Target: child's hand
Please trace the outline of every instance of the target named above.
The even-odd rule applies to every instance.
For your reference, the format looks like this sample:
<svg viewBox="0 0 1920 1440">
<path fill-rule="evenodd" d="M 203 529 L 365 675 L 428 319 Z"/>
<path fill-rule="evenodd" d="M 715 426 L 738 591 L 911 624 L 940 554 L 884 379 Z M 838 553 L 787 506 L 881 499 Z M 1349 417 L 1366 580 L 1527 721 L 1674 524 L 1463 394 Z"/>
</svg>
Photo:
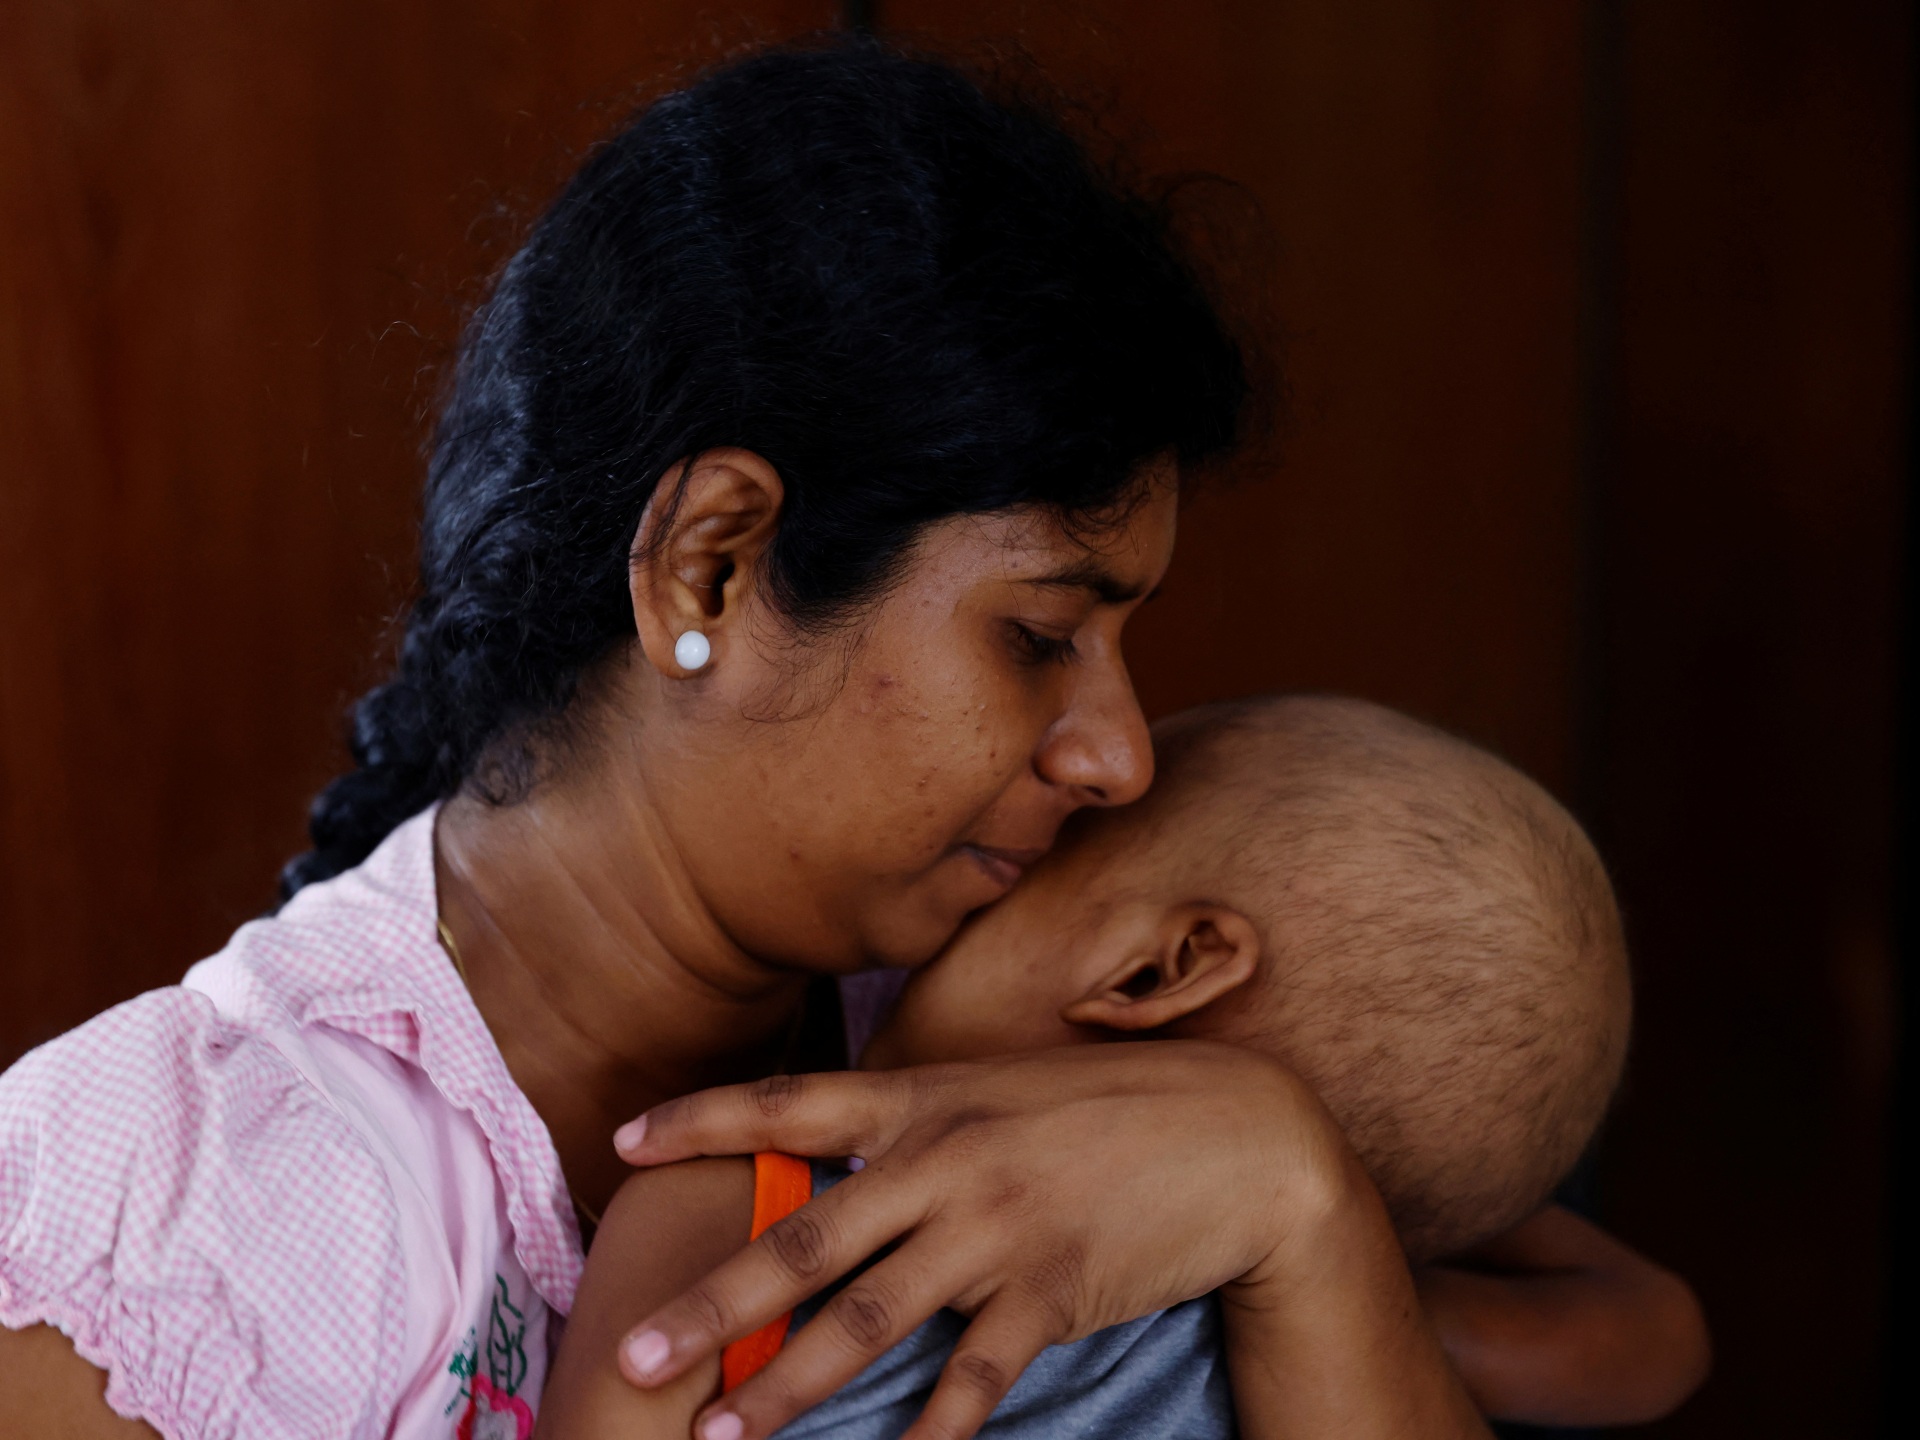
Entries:
<svg viewBox="0 0 1920 1440">
<path fill-rule="evenodd" d="M 1337 1371 L 1345 1435 L 1471 1433 L 1478 1422 L 1423 1323 L 1382 1206 L 1320 1102 L 1288 1071 L 1242 1048 L 1196 1042 L 1146 1041 L 874 1074 L 819 1074 L 704 1092 L 651 1110 L 638 1136 L 623 1130 L 621 1152 L 637 1165 L 765 1149 L 866 1159 L 866 1168 L 795 1214 L 642 1323 L 625 1353 L 658 1355 L 644 1382 L 659 1385 L 899 1242 L 827 1305 L 768 1368 L 707 1410 L 695 1428 L 703 1440 L 764 1436 L 834 1391 L 943 1305 L 974 1315 L 912 1436 L 970 1437 L 1040 1350 L 1232 1283 L 1257 1301 L 1261 1321 L 1304 1336 L 1318 1329 L 1340 1337 L 1339 1357 L 1311 1356 L 1299 1393 L 1325 1393 Z"/>
<path fill-rule="evenodd" d="M 1424 1268 L 1416 1277 L 1423 1301 L 1443 1342 L 1483 1412 L 1502 1419 L 1561 1426 L 1618 1425 L 1646 1422 L 1670 1413 L 1701 1385 L 1710 1367 L 1710 1341 L 1700 1305 L 1686 1282 L 1569 1211 L 1551 1206 L 1509 1233 L 1456 1260 Z"/>
</svg>

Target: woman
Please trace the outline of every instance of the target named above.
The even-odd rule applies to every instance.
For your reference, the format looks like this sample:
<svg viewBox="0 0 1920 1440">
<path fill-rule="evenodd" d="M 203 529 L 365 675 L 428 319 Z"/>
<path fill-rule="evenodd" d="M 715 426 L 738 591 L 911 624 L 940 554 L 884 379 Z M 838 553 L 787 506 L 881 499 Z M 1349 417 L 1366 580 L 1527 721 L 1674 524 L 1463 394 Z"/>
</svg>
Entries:
<svg viewBox="0 0 1920 1440">
<path fill-rule="evenodd" d="M 315 804 L 312 851 L 287 869 L 288 905 L 188 976 L 36 1051 L 0 1082 L 0 1310 L 17 1414 L 75 1435 L 526 1434 L 537 1402 L 550 1312 L 564 1316 L 582 1265 L 580 1238 L 627 1168 L 607 1139 L 619 1121 L 696 1090 L 791 1069 L 809 979 L 920 963 L 1046 849 L 1074 809 L 1133 800 L 1150 781 L 1148 738 L 1120 656 L 1120 629 L 1166 569 L 1181 479 L 1231 447 L 1246 390 L 1239 356 L 1153 207 L 1113 184 L 1036 108 L 985 95 L 949 68 L 855 42 L 751 57 L 655 104 L 591 158 L 513 260 L 469 334 L 430 470 L 418 592 L 394 677 L 357 708 L 353 770 Z M 897 1309 L 826 1365 L 776 1364 L 704 1422 L 713 1436 L 765 1433 L 941 1303 L 980 1312 L 921 1428 L 967 1435 L 1038 1346 L 1238 1279 L 1256 1280 L 1286 1373 L 1241 1379 L 1286 1388 L 1304 1429 L 1336 1416 L 1350 1433 L 1474 1433 L 1479 1425 L 1428 1334 L 1380 1204 L 1319 1107 L 1284 1073 L 1240 1053 L 1169 1043 L 838 1091 L 761 1086 L 731 1126 L 726 1096 L 656 1112 L 627 1155 L 656 1159 L 712 1140 L 857 1150 L 876 1161 L 813 1246 L 763 1246 L 661 1321 L 663 1374 L 899 1234 Z"/>
</svg>

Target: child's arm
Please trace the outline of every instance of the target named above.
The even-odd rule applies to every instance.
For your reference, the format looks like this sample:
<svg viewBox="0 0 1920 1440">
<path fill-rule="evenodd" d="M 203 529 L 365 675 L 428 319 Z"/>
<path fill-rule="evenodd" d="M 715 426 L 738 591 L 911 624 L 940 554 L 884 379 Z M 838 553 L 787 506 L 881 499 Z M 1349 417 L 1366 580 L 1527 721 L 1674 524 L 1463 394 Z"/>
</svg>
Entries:
<svg viewBox="0 0 1920 1440">
<path fill-rule="evenodd" d="M 1249 1273 L 1219 1290 L 1225 1327 L 1225 1351 L 1239 1433 L 1246 1440 L 1328 1435 L 1418 1437 L 1422 1440 L 1490 1440 L 1490 1432 L 1423 1312 L 1404 1254 L 1376 1191 L 1348 1151 L 1343 1185 L 1326 1189 L 1318 1199 L 1310 1253 L 1282 1274 Z"/>
<path fill-rule="evenodd" d="M 108 1375 L 78 1355 L 68 1337 L 50 1326 L 38 1325 L 19 1330 L 0 1328 L 0 1372 L 7 1375 L 7 1402 L 0 1414 L 0 1440 L 160 1440 L 159 1432 L 144 1423 L 123 1418 L 109 1408 L 104 1398 Z"/>
<path fill-rule="evenodd" d="M 631 1327 L 697 1282 L 746 1243 L 753 1215 L 754 1163 L 746 1158 L 694 1160 L 636 1172 L 616 1194 L 595 1237 L 563 1341 L 544 1390 L 536 1432 L 540 1440 L 687 1440 L 696 1412 L 719 1392 L 720 1359 L 709 1358 L 675 1381 L 655 1389 L 640 1389 L 621 1376 L 617 1361 L 619 1343 Z"/>
<path fill-rule="evenodd" d="M 1654 1420 L 1672 1411 L 1702 1384 L 1710 1364 L 1710 1342 L 1700 1306 L 1686 1282 L 1578 1216 L 1554 1205 L 1469 1255 L 1417 1272 L 1421 1298 L 1442 1341 L 1482 1411 L 1498 1418 L 1544 1425 L 1620 1425 Z"/>
</svg>

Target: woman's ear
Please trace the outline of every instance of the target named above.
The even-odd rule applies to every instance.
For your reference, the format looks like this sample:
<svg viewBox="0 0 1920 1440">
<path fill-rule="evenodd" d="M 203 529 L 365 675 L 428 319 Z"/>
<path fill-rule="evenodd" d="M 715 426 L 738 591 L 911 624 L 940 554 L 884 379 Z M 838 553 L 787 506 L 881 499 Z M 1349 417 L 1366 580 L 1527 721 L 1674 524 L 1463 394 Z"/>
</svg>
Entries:
<svg viewBox="0 0 1920 1440">
<path fill-rule="evenodd" d="M 1260 941 L 1255 927 L 1244 915 L 1225 906 L 1203 903 L 1176 906 L 1140 935 L 1119 964 L 1112 967 L 1090 991 L 1063 1009 L 1060 1017 L 1069 1023 L 1129 1032 L 1154 1030 L 1191 1015 L 1252 978 L 1260 958 Z"/>
<path fill-rule="evenodd" d="M 629 587 L 638 637 L 649 662 L 663 675 L 680 678 L 693 672 L 675 657 L 676 640 L 691 630 L 706 637 L 713 661 L 719 659 L 730 632 L 737 635 L 742 611 L 763 580 L 764 560 L 779 519 L 785 490 L 773 465 L 751 451 L 729 448 L 706 451 L 668 470 L 643 513 L 630 554 Z"/>
</svg>

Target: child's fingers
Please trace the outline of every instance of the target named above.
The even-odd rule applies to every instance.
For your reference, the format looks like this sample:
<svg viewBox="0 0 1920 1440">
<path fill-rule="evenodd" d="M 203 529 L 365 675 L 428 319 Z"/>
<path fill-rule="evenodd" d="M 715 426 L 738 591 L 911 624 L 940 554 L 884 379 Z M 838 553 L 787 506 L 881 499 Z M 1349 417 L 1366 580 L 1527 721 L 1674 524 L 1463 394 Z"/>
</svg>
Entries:
<svg viewBox="0 0 1920 1440">
<path fill-rule="evenodd" d="M 785 1313 L 924 1220 L 929 1208 L 911 1187 L 884 1173 L 854 1175 L 769 1228 L 763 1235 L 630 1331 L 622 1342 L 621 1369 L 634 1382 L 651 1388 L 679 1376 L 691 1365 Z M 944 1301 L 935 1298 L 914 1320 L 915 1324 Z"/>
<path fill-rule="evenodd" d="M 800 1414 L 828 1398 L 911 1333 L 942 1303 L 936 1296 L 951 1296 L 963 1282 L 962 1275 L 926 1269 L 940 1248 L 920 1245 L 903 1249 L 852 1281 L 801 1328 L 791 1333 L 782 1351 L 760 1372 L 711 1405 L 695 1423 L 695 1436 L 733 1435 L 745 1440 L 768 1436 Z M 723 1418 L 729 1415 L 739 1418 L 738 1430 Z"/>
<path fill-rule="evenodd" d="M 736 1155 L 772 1150 L 807 1156 L 870 1155 L 897 1134 L 907 1109 L 907 1083 L 889 1073 L 836 1072 L 810 1075 L 770 1077 L 761 1081 L 701 1091 L 657 1105 L 615 1133 L 615 1148 L 630 1164 L 653 1165 L 699 1156 Z"/>
<path fill-rule="evenodd" d="M 1034 1359 L 1050 1344 L 1062 1339 L 1057 1316 L 1041 1301 L 1003 1292 L 990 1301 L 963 1334 L 920 1416 L 900 1440 L 971 1440 Z"/>
</svg>

